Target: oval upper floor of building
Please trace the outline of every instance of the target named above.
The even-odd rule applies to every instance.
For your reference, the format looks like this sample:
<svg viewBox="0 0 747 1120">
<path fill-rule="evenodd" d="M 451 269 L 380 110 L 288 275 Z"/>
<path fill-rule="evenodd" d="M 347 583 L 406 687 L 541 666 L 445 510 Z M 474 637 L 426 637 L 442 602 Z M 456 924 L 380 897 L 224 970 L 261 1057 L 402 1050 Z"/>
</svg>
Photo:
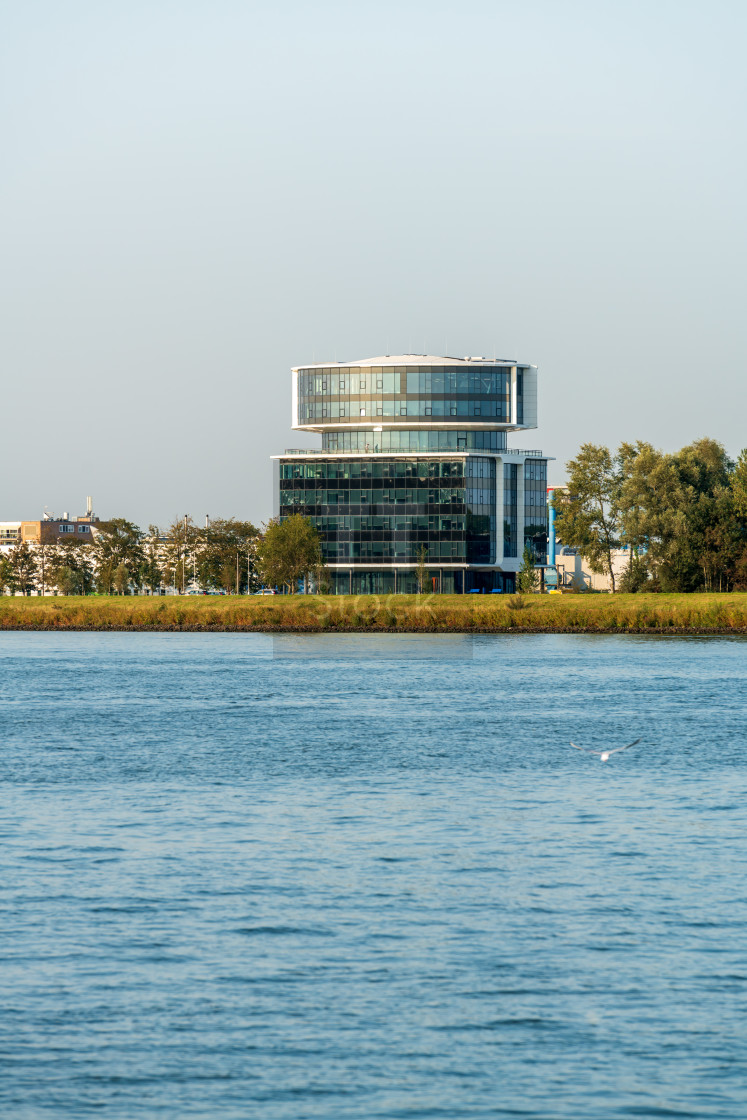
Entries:
<svg viewBox="0 0 747 1120">
<path fill-rule="evenodd" d="M 536 427 L 537 367 L 525 363 L 482 358 L 459 359 L 418 355 L 404 355 L 356 362 L 293 367 L 293 428 L 316 430 L 353 426 L 357 428 L 396 427 L 413 424 L 447 428 L 452 426 L 514 430 Z"/>
</svg>

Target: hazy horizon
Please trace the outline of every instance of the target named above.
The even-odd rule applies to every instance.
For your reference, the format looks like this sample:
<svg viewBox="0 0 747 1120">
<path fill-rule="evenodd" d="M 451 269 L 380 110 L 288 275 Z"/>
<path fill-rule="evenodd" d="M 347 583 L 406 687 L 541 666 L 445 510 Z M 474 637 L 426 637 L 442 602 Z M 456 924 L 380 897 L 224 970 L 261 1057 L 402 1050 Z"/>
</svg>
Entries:
<svg viewBox="0 0 747 1120">
<path fill-rule="evenodd" d="M 746 443 L 743 363 L 747 334 L 741 303 L 745 235 L 742 54 L 747 10 L 737 2 L 643 4 L 462 2 L 458 3 L 213 3 L 135 0 L 126 6 L 33 0 L 4 8 L 0 126 L 6 162 L 3 184 L 2 413 L 4 421 L 0 521 L 84 510 L 88 493 L 98 514 L 164 524 L 179 515 L 267 519 L 272 511 L 270 456 L 292 446 L 319 446 L 319 438 L 290 430 L 290 367 L 409 352 L 512 357 L 538 365 L 540 428 L 508 437 L 513 446 L 540 447 L 553 458 L 548 479 L 557 483 L 580 443 L 644 439 L 668 451 L 705 435 L 719 439 L 734 457 Z"/>
</svg>

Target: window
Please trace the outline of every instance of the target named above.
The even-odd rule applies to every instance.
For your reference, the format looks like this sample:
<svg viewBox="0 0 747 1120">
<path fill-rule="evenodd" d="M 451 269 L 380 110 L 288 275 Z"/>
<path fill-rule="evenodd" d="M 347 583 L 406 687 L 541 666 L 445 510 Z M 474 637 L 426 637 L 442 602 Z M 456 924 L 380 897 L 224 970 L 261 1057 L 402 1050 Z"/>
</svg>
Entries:
<svg viewBox="0 0 747 1120">
<path fill-rule="evenodd" d="M 59 533 L 75 533 L 75 525 L 59 524 Z"/>
<path fill-rule="evenodd" d="M 366 414 L 366 409 L 364 408 L 360 408 L 360 416 L 365 416 Z"/>
<path fill-rule="evenodd" d="M 401 406 L 400 409 L 400 415 L 402 416 L 406 416 L 407 414 L 407 407 L 405 406 Z"/>
<path fill-rule="evenodd" d="M 346 413 L 346 407 L 343 403 L 340 406 L 340 417 L 345 417 Z"/>
<path fill-rule="evenodd" d="M 345 389 L 346 385 L 344 380 L 340 380 L 339 385 L 339 390 L 341 391 L 345 391 Z"/>
<path fill-rule="evenodd" d="M 383 377 L 377 377 L 376 382 L 376 388 L 379 390 L 383 390 Z"/>
<path fill-rule="evenodd" d="M 89 530 L 89 526 L 85 525 L 79 525 L 77 530 L 81 533 L 87 533 L 91 530 Z"/>
</svg>

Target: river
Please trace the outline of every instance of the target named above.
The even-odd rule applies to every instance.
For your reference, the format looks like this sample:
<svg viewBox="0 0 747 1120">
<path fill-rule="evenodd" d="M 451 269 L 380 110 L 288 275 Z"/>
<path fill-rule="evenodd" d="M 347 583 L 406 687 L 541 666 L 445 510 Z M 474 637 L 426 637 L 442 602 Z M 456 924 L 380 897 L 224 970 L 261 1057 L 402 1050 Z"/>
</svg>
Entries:
<svg viewBox="0 0 747 1120">
<path fill-rule="evenodd" d="M 277 637 L 238 634 L 2 633 L 0 639 L 1 743 L 0 772 L 0 1114 L 11 1119 L 196 1117 L 279 1120 L 503 1117 L 507 1118 L 746 1117 L 747 872 L 747 643 L 744 639 L 537 635 L 493 637 L 365 635 Z M 618 746 L 640 736 L 642 743 L 604 763 L 569 746 Z"/>
</svg>

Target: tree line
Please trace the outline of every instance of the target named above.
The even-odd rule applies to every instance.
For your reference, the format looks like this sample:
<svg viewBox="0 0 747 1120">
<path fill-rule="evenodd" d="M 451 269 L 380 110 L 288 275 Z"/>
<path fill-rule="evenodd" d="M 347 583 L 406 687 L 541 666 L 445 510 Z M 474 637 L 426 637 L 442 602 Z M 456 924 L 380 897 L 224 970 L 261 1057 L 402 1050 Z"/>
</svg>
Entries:
<svg viewBox="0 0 747 1120">
<path fill-rule="evenodd" d="M 609 575 L 613 591 L 655 590 L 681 592 L 747 590 L 747 448 L 733 462 L 719 442 L 705 437 L 673 453 L 664 453 L 646 442 L 622 443 L 614 454 L 605 446 L 585 443 L 567 464 L 568 486 L 555 491 L 556 531 L 561 542 L 581 552 L 594 572 Z M 309 519 L 295 514 L 281 522 L 275 518 L 260 530 L 252 523 L 233 518 L 212 520 L 204 529 L 187 517 L 176 520 L 163 531 L 151 524 L 146 533 L 128 519 L 116 518 L 96 523 L 89 544 L 75 538 L 31 545 L 21 540 L 0 559 L 0 593 L 121 594 L 194 589 L 248 594 L 264 586 L 295 591 L 302 580 L 310 579 L 314 590 L 326 592 L 330 583 L 318 533 Z M 518 582 L 521 591 L 537 589 L 533 554 L 525 552 Z M 628 549 L 627 567 L 618 581 L 613 558 L 622 546 Z M 417 568 L 418 585 L 425 585 L 427 558 L 421 554 Z"/>
<path fill-rule="evenodd" d="M 212 520 L 205 528 L 197 526 L 189 516 L 176 520 L 163 531 L 151 524 L 146 532 L 126 519 L 116 518 L 96 523 L 89 544 L 75 538 L 31 545 L 21 540 L 0 559 L 0 594 L 60 593 L 64 595 L 158 593 L 168 588 L 180 593 L 195 589 L 239 594 L 255 592 L 262 587 L 296 589 L 300 580 L 311 576 L 319 589 L 324 590 L 329 578 L 323 562 L 318 534 L 309 520 L 296 514 L 282 522 L 274 518 L 261 531 L 253 523 L 232 518 Z"/>
<path fill-rule="evenodd" d="M 730 459 L 721 443 L 705 437 L 672 453 L 664 453 L 646 442 L 622 443 L 615 454 L 602 445 L 583 443 L 577 456 L 566 464 L 568 487 L 555 492 L 556 532 L 562 543 L 580 551 L 594 572 L 609 575 L 613 591 L 669 591 L 674 592 L 747 590 L 747 449 L 741 452 L 736 462 Z M 628 563 L 617 584 L 612 555 L 623 546 L 628 548 Z"/>
</svg>

